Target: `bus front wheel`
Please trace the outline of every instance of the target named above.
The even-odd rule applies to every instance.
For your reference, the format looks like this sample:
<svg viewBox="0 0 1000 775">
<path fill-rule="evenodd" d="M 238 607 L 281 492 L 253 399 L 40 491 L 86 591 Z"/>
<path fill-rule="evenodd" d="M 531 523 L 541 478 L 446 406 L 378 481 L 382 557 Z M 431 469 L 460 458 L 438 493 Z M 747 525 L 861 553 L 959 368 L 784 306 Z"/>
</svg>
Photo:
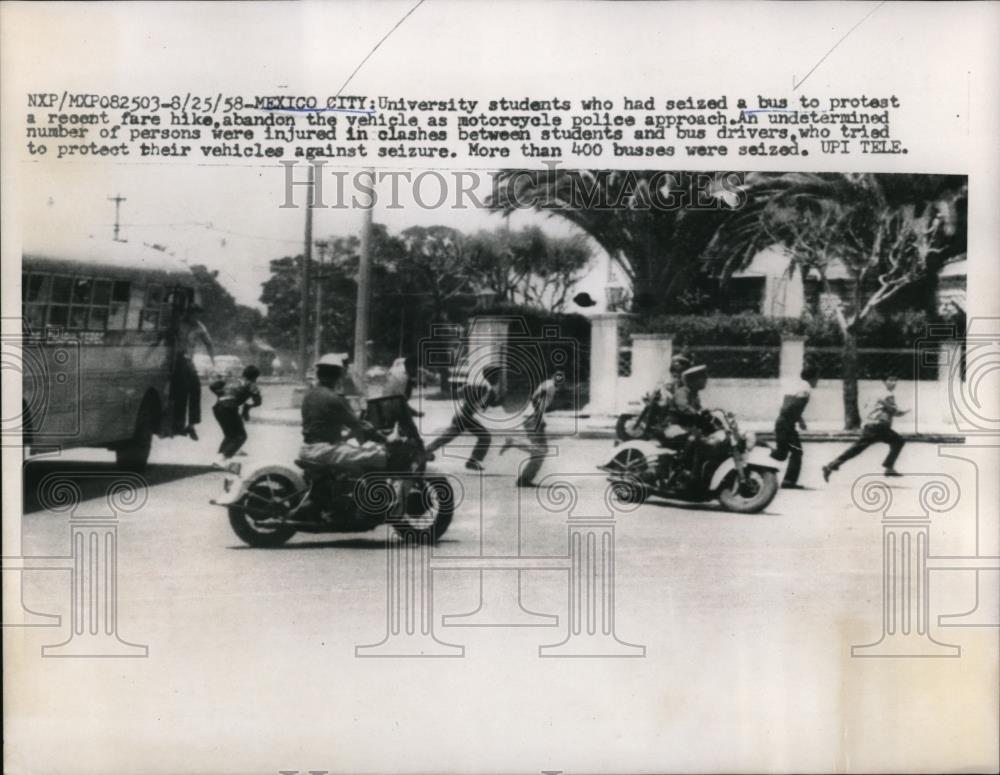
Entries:
<svg viewBox="0 0 1000 775">
<path fill-rule="evenodd" d="M 116 447 L 116 460 L 118 467 L 128 471 L 141 472 L 146 466 L 152 445 L 154 416 L 151 408 L 148 403 L 144 403 L 137 418 L 135 429 L 132 438 Z"/>
</svg>

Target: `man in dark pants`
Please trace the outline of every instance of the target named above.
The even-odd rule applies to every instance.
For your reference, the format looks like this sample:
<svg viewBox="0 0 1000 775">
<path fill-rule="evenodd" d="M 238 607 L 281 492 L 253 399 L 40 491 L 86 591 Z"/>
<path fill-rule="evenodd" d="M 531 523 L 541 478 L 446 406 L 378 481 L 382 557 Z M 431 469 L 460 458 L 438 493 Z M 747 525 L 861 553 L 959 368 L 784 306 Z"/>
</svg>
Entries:
<svg viewBox="0 0 1000 775">
<path fill-rule="evenodd" d="M 427 446 L 428 460 L 433 460 L 436 451 L 464 433 L 474 434 L 477 440 L 471 455 L 465 466 L 468 470 L 483 471 L 482 462 L 485 458 L 491 445 L 492 437 L 478 417 L 485 409 L 501 404 L 501 396 L 498 386 L 500 369 L 496 367 L 489 367 L 483 370 L 481 380 L 466 383 L 460 390 L 459 406 L 448 427 L 444 433 Z"/>
<path fill-rule="evenodd" d="M 239 451 L 247 438 L 244 422 L 244 418 L 249 415 L 249 406 L 261 406 L 262 400 L 256 381 L 260 374 L 259 369 L 252 365 L 245 368 L 241 379 L 228 381 L 220 379 L 211 384 L 210 388 L 219 398 L 213 409 L 213 413 L 224 435 L 218 450 L 220 458 L 217 464 L 222 465 Z"/>
<path fill-rule="evenodd" d="M 558 371 L 552 377 L 543 381 L 533 392 L 530 398 L 531 411 L 522 424 L 529 443 L 520 442 L 509 436 L 500 450 L 502 456 L 508 449 L 516 447 L 529 453 L 529 457 L 516 480 L 516 487 L 533 487 L 535 477 L 541 469 L 544 460 L 549 454 L 549 447 L 545 431 L 544 415 L 552 403 L 559 389 L 564 385 L 565 377 L 564 372 Z"/>
<path fill-rule="evenodd" d="M 879 442 L 885 442 L 889 447 L 889 451 L 883 462 L 884 475 L 888 477 L 897 477 L 902 475 L 893 468 L 904 444 L 903 438 L 891 428 L 893 417 L 905 415 L 909 410 L 901 410 L 897 407 L 893 393 L 897 383 L 895 376 L 889 376 L 884 379 L 886 393 L 877 399 L 868 413 L 868 420 L 863 428 L 861 437 L 841 455 L 822 469 L 824 480 L 829 481 L 830 474 L 838 469 L 846 461 L 856 456 L 873 444 Z"/>
<path fill-rule="evenodd" d="M 171 332 L 175 353 L 170 390 L 173 407 L 173 434 L 178 435 L 187 435 L 197 442 L 198 437 L 195 427 L 201 420 L 201 382 L 192 359 L 199 342 L 205 347 L 214 366 L 215 358 L 214 348 L 210 335 L 205 327 L 193 314 L 201 309 L 198 305 L 191 305 L 176 323 Z"/>
<path fill-rule="evenodd" d="M 772 458 L 780 461 L 789 460 L 782 484 L 782 488 L 797 489 L 803 455 L 802 443 L 796 426 L 806 430 L 806 424 L 802 417 L 805 408 L 809 401 L 812 389 L 816 387 L 818 380 L 818 371 L 814 365 L 805 365 L 800 374 L 802 382 L 783 396 L 783 401 L 775 426 L 776 447 L 771 454 Z"/>
</svg>

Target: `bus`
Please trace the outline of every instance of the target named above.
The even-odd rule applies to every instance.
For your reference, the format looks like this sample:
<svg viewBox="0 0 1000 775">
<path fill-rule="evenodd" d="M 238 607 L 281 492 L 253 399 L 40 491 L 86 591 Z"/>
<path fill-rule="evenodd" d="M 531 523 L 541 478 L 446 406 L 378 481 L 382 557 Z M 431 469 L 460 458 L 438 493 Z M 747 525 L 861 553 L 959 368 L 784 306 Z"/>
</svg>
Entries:
<svg viewBox="0 0 1000 775">
<path fill-rule="evenodd" d="M 154 436 L 172 436 L 171 377 L 175 362 L 174 325 L 195 299 L 195 278 L 185 264 L 159 250 L 123 242 L 87 239 L 65 244 L 26 245 L 22 252 L 22 411 L 23 445 L 30 453 L 80 447 L 113 449 L 119 467 L 136 472 L 146 466 Z"/>
</svg>

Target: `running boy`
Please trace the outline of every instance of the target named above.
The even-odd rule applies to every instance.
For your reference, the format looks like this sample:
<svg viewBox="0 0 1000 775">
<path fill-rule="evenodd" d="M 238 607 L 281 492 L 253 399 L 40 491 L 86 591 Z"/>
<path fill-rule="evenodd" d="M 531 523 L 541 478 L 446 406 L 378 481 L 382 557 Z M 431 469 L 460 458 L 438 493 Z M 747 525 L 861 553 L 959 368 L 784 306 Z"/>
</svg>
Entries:
<svg viewBox="0 0 1000 775">
<path fill-rule="evenodd" d="M 261 406 L 262 398 L 256 383 L 261 371 L 255 366 L 251 365 L 244 368 L 241 379 L 233 380 L 217 379 L 211 383 L 210 388 L 219 398 L 212 410 L 223 432 L 224 437 L 218 449 L 219 459 L 215 465 L 221 465 L 236 454 L 248 438 L 243 420 L 248 418 L 250 406 Z"/>
<path fill-rule="evenodd" d="M 904 444 L 903 438 L 891 428 L 894 417 L 905 415 L 909 411 L 899 409 L 896 403 L 894 393 L 897 382 L 896 376 L 886 376 L 883 381 L 885 392 L 871 406 L 860 438 L 842 454 L 822 469 L 824 480 L 829 481 L 830 474 L 838 469 L 846 461 L 856 456 L 873 444 L 879 442 L 885 442 L 889 447 L 889 451 L 883 462 L 884 475 L 888 477 L 897 477 L 902 475 L 893 468 Z"/>
</svg>

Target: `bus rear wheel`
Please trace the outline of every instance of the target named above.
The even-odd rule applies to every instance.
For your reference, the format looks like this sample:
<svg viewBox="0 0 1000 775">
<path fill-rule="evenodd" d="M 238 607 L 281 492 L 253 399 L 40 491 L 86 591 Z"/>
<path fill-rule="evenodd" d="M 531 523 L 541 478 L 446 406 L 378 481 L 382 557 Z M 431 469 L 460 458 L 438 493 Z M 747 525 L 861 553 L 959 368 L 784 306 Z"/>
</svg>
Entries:
<svg viewBox="0 0 1000 775">
<path fill-rule="evenodd" d="M 145 469 L 152 446 L 154 414 L 148 402 L 143 404 L 136 421 L 136 425 L 132 438 L 116 447 L 116 460 L 118 467 L 124 470 L 138 473 Z"/>
</svg>

